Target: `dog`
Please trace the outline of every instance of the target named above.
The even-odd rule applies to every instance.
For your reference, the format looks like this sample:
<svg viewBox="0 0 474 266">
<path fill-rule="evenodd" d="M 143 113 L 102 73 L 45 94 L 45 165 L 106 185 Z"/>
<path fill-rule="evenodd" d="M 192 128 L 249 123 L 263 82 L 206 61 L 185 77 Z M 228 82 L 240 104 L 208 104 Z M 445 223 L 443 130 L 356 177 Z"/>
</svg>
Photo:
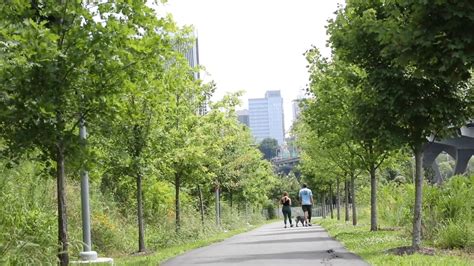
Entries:
<svg viewBox="0 0 474 266">
<path fill-rule="evenodd" d="M 302 226 L 304 226 L 304 216 L 297 216 L 296 215 L 295 220 L 296 227 L 298 227 L 298 223 L 301 222 Z"/>
</svg>

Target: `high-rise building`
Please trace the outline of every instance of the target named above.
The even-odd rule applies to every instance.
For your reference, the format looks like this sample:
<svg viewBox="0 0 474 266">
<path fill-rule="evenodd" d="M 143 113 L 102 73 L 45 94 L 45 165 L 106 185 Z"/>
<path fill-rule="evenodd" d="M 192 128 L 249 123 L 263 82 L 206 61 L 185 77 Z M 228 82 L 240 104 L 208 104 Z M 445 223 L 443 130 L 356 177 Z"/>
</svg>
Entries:
<svg viewBox="0 0 474 266">
<path fill-rule="evenodd" d="M 199 62 L 199 46 L 198 39 L 195 33 L 191 33 L 189 37 L 191 38 L 188 41 L 175 44 L 175 48 L 183 54 L 187 60 L 190 67 L 193 68 L 192 73 L 194 79 L 196 80 L 200 79 L 200 73 L 198 68 L 200 63 Z M 206 97 L 203 101 L 198 109 L 198 115 L 205 115 L 207 112 L 209 99 Z"/>
<path fill-rule="evenodd" d="M 250 127 L 249 120 L 249 111 L 246 109 L 242 110 L 237 110 L 237 117 L 239 122 L 247 126 L 248 127 Z"/>
<path fill-rule="evenodd" d="M 197 36 L 194 40 L 193 38 L 191 45 L 188 44 L 187 50 L 184 54 L 189 64 L 192 68 L 197 68 L 199 65 L 199 50 L 198 39 Z M 200 74 L 198 70 L 194 71 L 193 72 L 193 76 L 196 80 L 200 78 Z"/>
<path fill-rule="evenodd" d="M 293 117 L 293 121 L 296 121 L 298 118 L 301 112 L 300 106 L 299 105 L 301 101 L 301 99 L 296 99 L 292 101 Z"/>
<path fill-rule="evenodd" d="M 266 138 L 275 138 L 281 146 L 284 142 L 284 122 L 283 99 L 279 90 L 274 90 L 272 91 L 267 91 L 264 98 L 249 99 L 249 123 L 251 131 L 256 141 L 259 142 Z"/>
</svg>

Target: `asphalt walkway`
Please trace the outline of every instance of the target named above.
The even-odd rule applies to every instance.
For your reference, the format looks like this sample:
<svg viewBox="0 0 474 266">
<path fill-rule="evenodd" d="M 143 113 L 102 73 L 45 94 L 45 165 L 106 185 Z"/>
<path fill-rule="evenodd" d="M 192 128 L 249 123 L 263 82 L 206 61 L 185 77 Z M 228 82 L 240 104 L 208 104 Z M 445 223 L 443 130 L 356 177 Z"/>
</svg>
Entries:
<svg viewBox="0 0 474 266">
<path fill-rule="evenodd" d="M 352 265 L 356 266 L 361 265 L 369 265 L 359 257 L 349 252 L 337 241 L 330 237 L 326 231 L 320 226 L 283 228 L 283 222 L 279 222 L 262 226 L 252 231 L 234 236 L 221 242 L 205 247 L 190 251 L 184 254 L 171 259 L 161 265 L 168 266 L 205 265 L 211 265 L 215 266 L 220 265 L 260 265 L 283 265 L 287 266 L 294 265 Z"/>
</svg>

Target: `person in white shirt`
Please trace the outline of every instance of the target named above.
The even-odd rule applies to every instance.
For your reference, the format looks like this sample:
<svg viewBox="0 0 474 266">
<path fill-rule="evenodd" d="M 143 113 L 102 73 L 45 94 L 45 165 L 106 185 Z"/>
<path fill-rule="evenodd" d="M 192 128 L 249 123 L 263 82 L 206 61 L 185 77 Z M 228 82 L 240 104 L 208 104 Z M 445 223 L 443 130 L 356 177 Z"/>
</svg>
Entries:
<svg viewBox="0 0 474 266">
<path fill-rule="evenodd" d="M 311 211 L 313 203 L 313 197 L 312 192 L 309 188 L 308 189 L 306 184 L 303 184 L 302 187 L 299 192 L 299 197 L 302 207 L 304 215 L 304 222 L 303 226 L 312 226 L 311 221 Z"/>
</svg>

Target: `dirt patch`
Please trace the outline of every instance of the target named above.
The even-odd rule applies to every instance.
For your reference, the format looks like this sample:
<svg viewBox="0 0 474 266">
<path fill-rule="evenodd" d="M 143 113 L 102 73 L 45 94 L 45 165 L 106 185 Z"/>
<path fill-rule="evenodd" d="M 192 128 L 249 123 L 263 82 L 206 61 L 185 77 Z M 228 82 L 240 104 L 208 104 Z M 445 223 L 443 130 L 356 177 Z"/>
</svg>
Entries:
<svg viewBox="0 0 474 266">
<path fill-rule="evenodd" d="M 147 250 L 143 252 L 134 252 L 129 255 L 131 256 L 147 256 L 155 253 L 155 251 L 151 250 Z"/>
<path fill-rule="evenodd" d="M 382 227 L 384 228 L 379 228 L 378 231 L 399 231 L 403 229 L 402 227 Z"/>
<path fill-rule="evenodd" d="M 433 248 L 423 248 L 423 247 L 418 250 L 415 250 L 413 247 L 409 246 L 405 246 L 403 247 L 399 247 L 387 250 L 387 253 L 401 256 L 404 255 L 411 255 L 415 253 L 421 254 L 424 255 L 428 255 L 432 256 L 435 255 L 435 249 Z"/>
<path fill-rule="evenodd" d="M 456 256 L 468 258 L 470 260 L 474 261 L 474 249 L 441 249 L 437 250 L 437 254 L 438 253 L 449 256 Z"/>
</svg>

